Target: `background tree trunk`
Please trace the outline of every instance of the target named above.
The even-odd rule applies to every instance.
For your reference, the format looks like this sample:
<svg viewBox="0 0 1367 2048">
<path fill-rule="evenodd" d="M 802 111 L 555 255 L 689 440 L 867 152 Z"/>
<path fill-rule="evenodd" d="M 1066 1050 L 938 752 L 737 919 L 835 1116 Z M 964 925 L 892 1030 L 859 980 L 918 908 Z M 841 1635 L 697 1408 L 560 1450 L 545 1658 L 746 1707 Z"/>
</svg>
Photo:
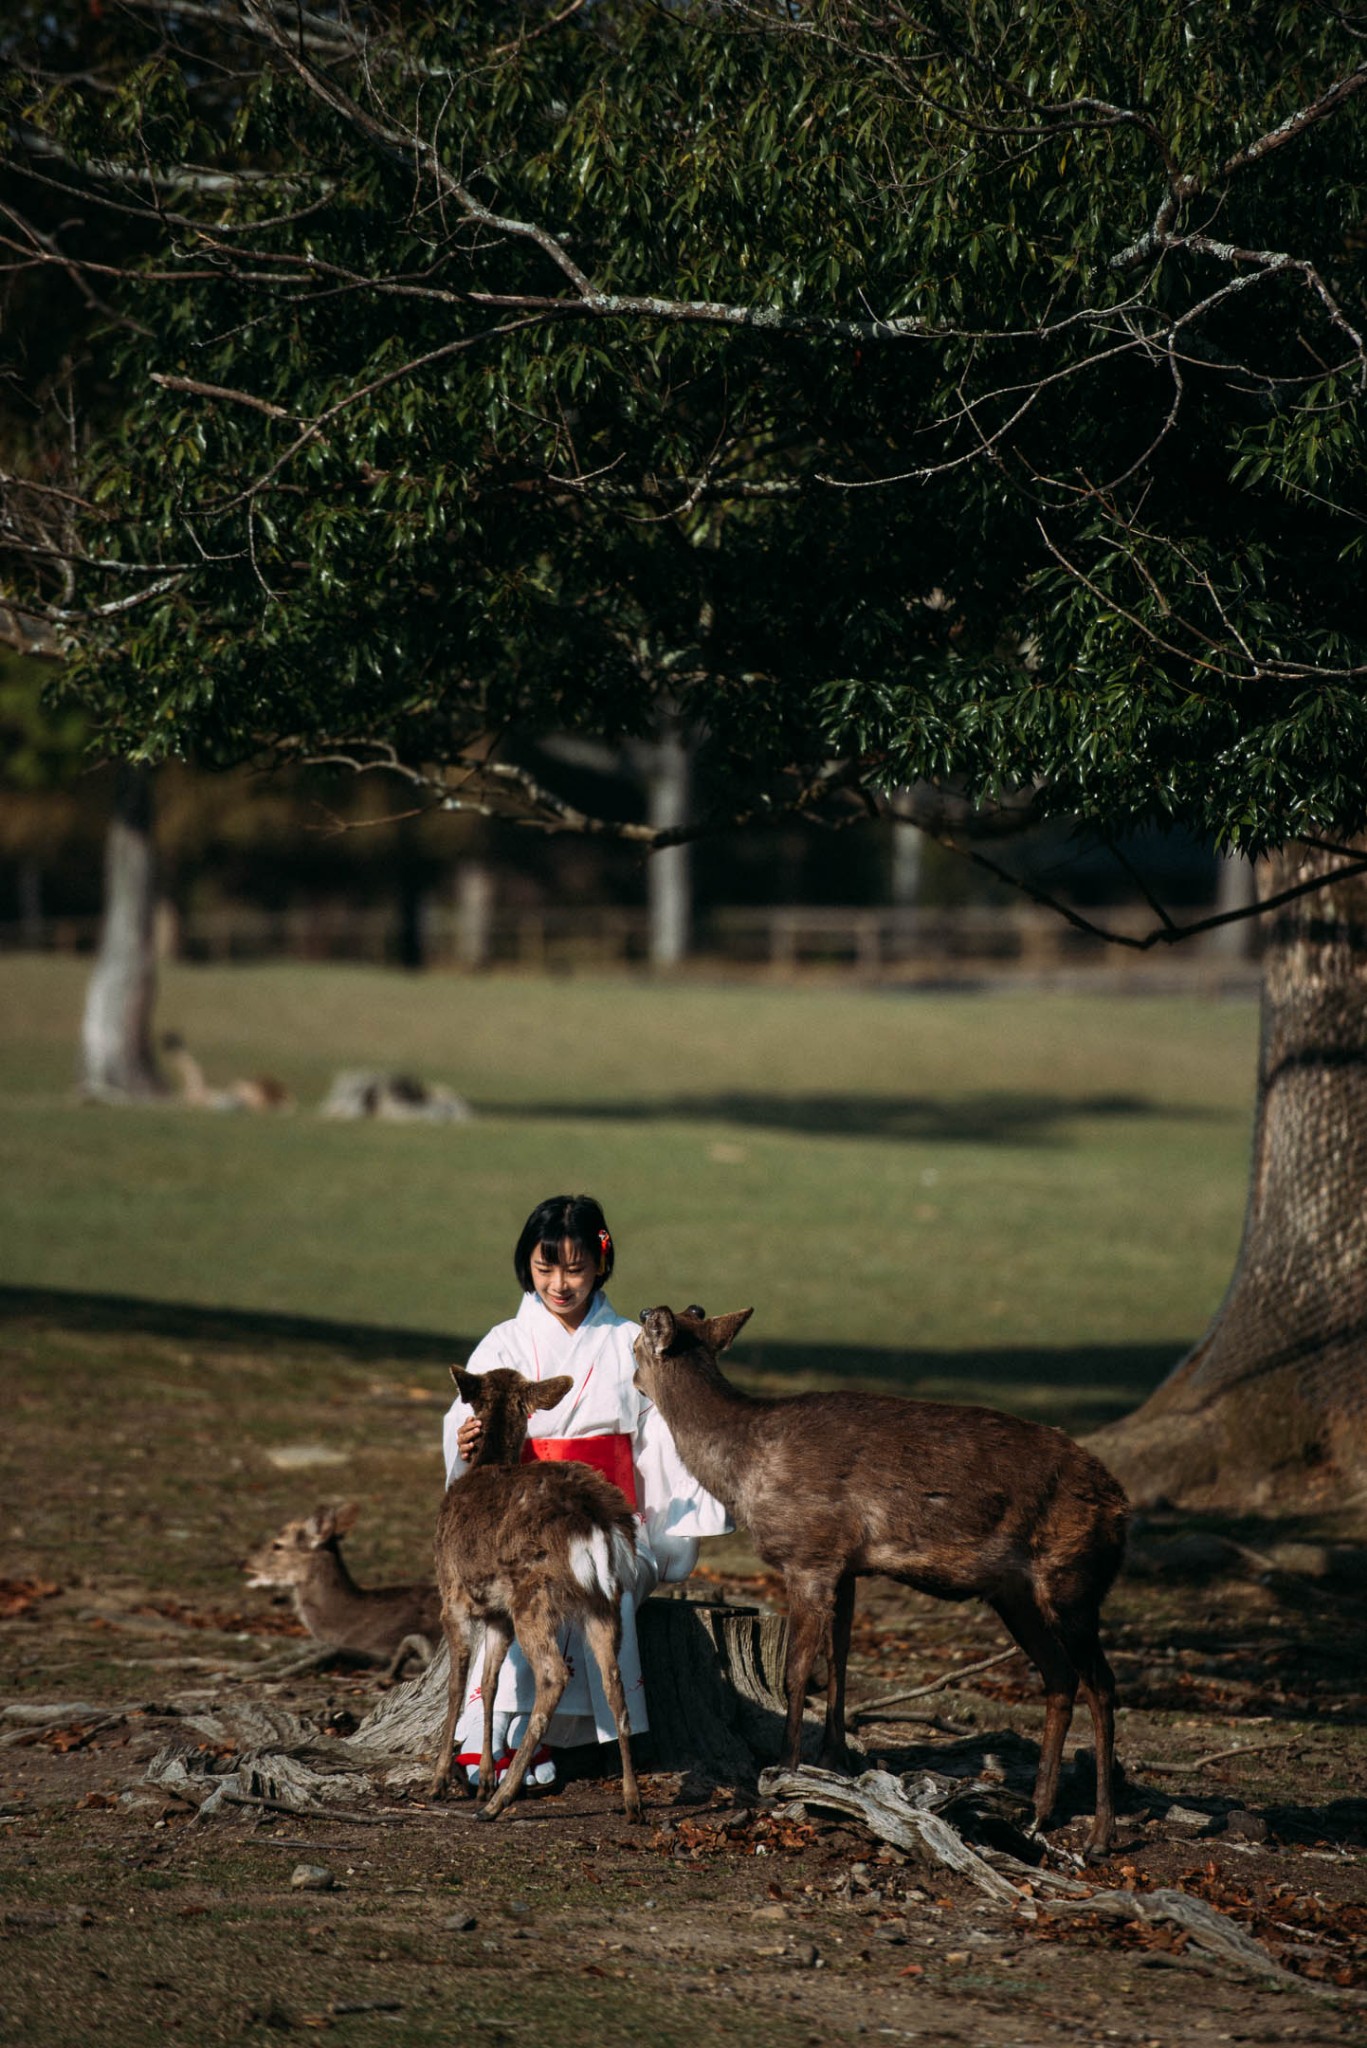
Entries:
<svg viewBox="0 0 1367 2048">
<path fill-rule="evenodd" d="M 1242 1246 L 1228 1295 L 1207 1335 L 1136 1414 L 1090 1439 L 1136 1500 L 1254 1511 L 1317 1510 L 1367 1502 L 1367 881 L 1360 877 L 1296 900 L 1276 913 L 1265 930 L 1262 1024 L 1252 1170 Z M 1270 866 L 1268 894 L 1338 865 L 1332 855 L 1291 847 Z"/>
<path fill-rule="evenodd" d="M 1221 914 L 1248 909 L 1258 901 L 1258 866 L 1242 855 L 1230 853 L 1220 859 L 1216 908 Z M 1262 936 L 1258 920 L 1251 917 L 1245 921 L 1222 926 L 1207 934 L 1202 944 L 1207 952 L 1221 958 L 1233 961 L 1254 957 Z"/>
<path fill-rule="evenodd" d="M 682 844 L 651 854 L 647 868 L 650 961 L 656 967 L 674 967 L 687 958 L 692 944 L 692 874 L 691 847 Z M 669 707 L 663 717 L 649 777 L 648 821 L 657 828 L 670 829 L 687 823 L 691 804 L 692 752 L 683 724 L 676 711 Z"/>
<path fill-rule="evenodd" d="M 153 797 L 150 771 L 123 764 L 117 770 L 115 805 L 106 841 L 104 906 L 99 948 L 86 997 L 82 1034 L 82 1087 L 87 1094 L 104 1099 L 143 1099 L 165 1092 L 153 1053 L 151 1031 L 156 979 L 155 930 L 155 858 L 153 840 Z"/>
</svg>

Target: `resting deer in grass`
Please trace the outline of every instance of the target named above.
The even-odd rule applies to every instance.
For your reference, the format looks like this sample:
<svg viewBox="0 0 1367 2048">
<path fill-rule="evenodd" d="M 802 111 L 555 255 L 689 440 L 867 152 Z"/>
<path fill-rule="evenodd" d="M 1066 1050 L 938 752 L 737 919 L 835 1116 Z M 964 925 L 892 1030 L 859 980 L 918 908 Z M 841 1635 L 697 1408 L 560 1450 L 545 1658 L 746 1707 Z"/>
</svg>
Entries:
<svg viewBox="0 0 1367 2048">
<path fill-rule="evenodd" d="M 386 1665 L 392 1677 L 408 1656 L 416 1654 L 424 1665 L 430 1661 L 440 1626 L 440 1599 L 434 1584 L 417 1584 L 364 1589 L 353 1580 L 341 1553 L 340 1539 L 356 1522 L 360 1508 L 354 1503 L 320 1507 L 308 1518 L 287 1523 L 277 1536 L 249 1556 L 242 1566 L 252 1587 L 289 1589 L 299 1620 L 322 1647 Z"/>
<path fill-rule="evenodd" d="M 189 1106 L 220 1111 L 274 1112 L 292 1110 L 293 1099 L 281 1081 L 269 1074 L 236 1078 L 224 1088 L 213 1088 L 207 1082 L 203 1068 L 179 1033 L 167 1031 L 162 1037 L 162 1048 L 166 1061 L 175 1075 L 182 1100 Z"/>
<path fill-rule="evenodd" d="M 821 1763 L 845 1770 L 844 1687 L 857 1577 L 881 1573 L 939 1598 L 986 1600 L 1044 1679 L 1046 1718 L 1034 1795 L 1036 1825 L 1043 1825 L 1056 1801 L 1063 1746 L 1079 1687 L 1090 1710 L 1095 1733 L 1097 1797 L 1086 1853 L 1101 1856 L 1113 1841 L 1114 1682 L 1099 1640 L 1099 1610 L 1122 1561 L 1128 1506 L 1123 1490 L 1103 1465 L 1059 1430 L 983 1408 L 934 1404 L 859 1393 L 815 1393 L 783 1399 L 752 1399 L 729 1384 L 715 1363 L 753 1311 L 706 1318 L 702 1310 L 645 1310 L 635 1347 L 637 1385 L 656 1404 L 688 1467 L 748 1530 L 761 1557 L 784 1575 L 790 1612 L 785 1764 L 798 1767 L 804 1694 L 815 1657 L 824 1648 L 830 1667 Z"/>
<path fill-rule="evenodd" d="M 556 1638 L 562 1621 L 577 1622 L 595 1656 L 618 1735 L 626 1816 L 644 1818 L 630 1748 L 624 1689 L 619 1670 L 622 1586 L 634 1579 L 635 1522 L 625 1496 L 593 1468 L 573 1462 L 519 1464 L 531 1411 L 554 1408 L 572 1389 L 569 1374 L 534 1383 L 506 1367 L 474 1375 L 452 1367 L 458 1392 L 484 1426 L 473 1464 L 448 1486 L 438 1518 L 434 1547 L 450 1666 L 448 1704 L 430 1796 L 440 1796 L 450 1780 L 454 1730 L 464 1698 L 475 1629 L 484 1626 L 483 1739 L 478 1791 L 487 1801 L 480 1818 L 492 1820 L 514 1799 L 564 1690 L 569 1675 Z M 514 1636 L 536 1679 L 535 1701 L 525 1734 L 496 1791 L 494 1787 L 493 1706 L 499 1673 Z"/>
</svg>

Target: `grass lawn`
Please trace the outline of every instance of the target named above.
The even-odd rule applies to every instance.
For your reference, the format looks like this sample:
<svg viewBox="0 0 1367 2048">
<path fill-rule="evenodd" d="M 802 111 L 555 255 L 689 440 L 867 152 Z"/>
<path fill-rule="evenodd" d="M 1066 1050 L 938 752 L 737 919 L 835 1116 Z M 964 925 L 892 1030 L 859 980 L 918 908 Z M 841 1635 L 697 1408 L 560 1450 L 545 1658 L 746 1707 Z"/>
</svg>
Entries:
<svg viewBox="0 0 1367 2048">
<path fill-rule="evenodd" d="M 286 1080 L 302 1107 L 284 1118 L 212 1115 L 175 1105 L 127 1112 L 80 1105 L 71 1088 L 85 968 L 66 959 L 9 957 L 0 968 L 0 1283 L 449 1335 L 454 1352 L 516 1306 L 510 1245 L 530 1205 L 546 1192 L 588 1188 L 604 1200 L 620 1246 L 613 1296 L 627 1313 L 660 1299 L 757 1308 L 736 1360 L 758 1384 L 858 1381 L 1043 1411 L 1075 1427 L 1125 1410 L 1204 1327 L 1231 1273 L 1244 1197 L 1256 1025 L 1252 1004 L 1180 998 L 872 993 L 825 988 L 667 987 L 629 981 L 425 978 L 351 967 L 172 968 L 163 976 L 159 1020 L 184 1032 L 214 1082 L 267 1069 Z M 339 1067 L 406 1069 L 455 1085 L 479 1112 L 474 1123 L 444 1128 L 323 1123 L 313 1112 Z"/>
<path fill-rule="evenodd" d="M 341 968 L 169 971 L 159 1017 L 184 1032 L 214 1081 L 270 1069 L 302 1104 L 280 1119 L 80 1106 L 71 1087 L 83 978 L 79 962 L 13 958 L 0 963 L 0 2033 L 38 2048 L 275 2040 L 326 2031 L 355 2048 L 391 2041 L 744 2048 L 889 2038 L 1051 2048 L 1060 2031 L 1181 2048 L 1194 2037 L 1337 2048 L 1361 2014 L 1334 2004 L 1359 1934 L 1365 1774 L 1361 1599 L 1284 1572 L 1124 1578 L 1106 1611 L 1129 1786 L 1116 1882 L 1188 1886 L 1253 1914 L 1258 1939 L 1292 1943 L 1309 1988 L 1213 1974 L 1200 1959 L 994 1910 L 952 1876 L 830 1819 L 784 1832 L 721 1786 L 700 1806 L 676 1773 L 645 1777 L 649 1830 L 626 1827 L 611 1772 L 482 1827 L 468 1806 L 367 1796 L 360 1811 L 313 1816 L 242 1807 L 202 1819 L 147 1780 L 157 1750 L 228 1755 L 202 1717 L 265 1701 L 339 1734 L 374 1700 L 376 1673 L 276 1675 L 281 1616 L 240 1574 L 245 1551 L 320 1500 L 356 1499 L 364 1511 L 346 1554 L 363 1585 L 428 1571 L 447 1363 L 515 1303 L 510 1244 L 533 1200 L 556 1189 L 598 1192 L 621 1240 L 616 1301 L 756 1305 L 736 1366 L 752 1387 L 857 1383 L 994 1401 L 1078 1427 L 1124 1412 L 1202 1329 L 1230 1275 L 1243 1205 L 1256 1024 L 1251 1004 L 1139 998 L 986 997 L 402 976 Z M 862 1589 L 851 1668 L 855 1699 L 915 1685 L 941 1739 L 1030 1765 L 1041 1716 L 1034 1674 L 1002 1666 L 995 1617 L 876 1584 Z M 408 1069 L 462 1090 L 478 1117 L 448 1128 L 325 1124 L 313 1112 L 338 1067 Z M 895 1770 L 936 1768 L 929 1722 L 892 1720 L 863 1732 Z M 746 1602 L 765 1594 L 743 1534 L 705 1546 L 711 1582 Z M 1232 1811 L 1269 1840 L 1188 1839 L 1192 1803 L 1219 1828 Z M 1085 1769 L 1069 1775 L 1062 1821 L 1089 1808 Z M 332 1890 L 297 1891 L 297 1864 L 326 1864 Z"/>
</svg>

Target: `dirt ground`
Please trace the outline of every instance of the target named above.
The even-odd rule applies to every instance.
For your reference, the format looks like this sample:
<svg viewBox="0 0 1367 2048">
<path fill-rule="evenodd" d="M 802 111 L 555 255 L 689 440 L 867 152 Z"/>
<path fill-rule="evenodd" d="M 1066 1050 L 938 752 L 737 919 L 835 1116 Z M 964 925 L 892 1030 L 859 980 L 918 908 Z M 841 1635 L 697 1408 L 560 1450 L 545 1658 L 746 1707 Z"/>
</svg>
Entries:
<svg viewBox="0 0 1367 2048">
<path fill-rule="evenodd" d="M 1125 1694 L 1121 1743 L 1130 1782 L 1116 1855 L 1097 1885 L 1177 1885 L 1227 1909 L 1288 1973 L 1263 1982 L 1214 1962 L 1170 1929 L 1007 1914 L 941 1867 L 886 1848 L 852 1822 L 778 1817 L 742 1792 L 647 1772 L 645 1829 L 624 1822 L 612 1773 L 580 1776 L 486 1828 L 470 1803 L 380 1802 L 362 1818 L 319 1820 L 240 1809 L 208 1821 L 141 1782 L 146 1756 L 164 1741 L 167 1698 L 128 1690 L 105 1725 L 81 1704 L 36 1738 L 11 1721 L 0 1756 L 0 1825 L 4 1833 L 0 2039 L 28 2044 L 144 2041 L 164 2031 L 207 2042 L 293 2031 L 339 2031 L 349 2042 L 549 2039 L 599 2048 L 639 2041 L 838 2042 L 859 2037 L 1027 2044 L 1051 2041 L 1330 2043 L 1366 2036 L 1367 1900 L 1367 1754 L 1353 1664 L 1363 1645 L 1360 1613 L 1352 1641 L 1314 1582 L 1301 1612 L 1266 1583 L 1126 1580 L 1114 1599 L 1110 1635 Z M 941 1725 L 876 1722 L 860 1731 L 870 1753 L 897 1771 L 1002 1751 L 1028 1769 L 1038 1717 L 1027 1672 L 1014 1661 L 919 1702 Z M 855 1699 L 931 1679 L 999 1648 L 994 1626 L 879 1587 L 867 1589 L 855 1661 Z M 122 1591 L 102 1627 L 153 1661 L 174 1643 L 242 1660 L 244 1629 L 217 1635 Z M 272 1696 L 347 1731 L 375 1693 L 375 1678 L 326 1672 L 278 1687 Z M 56 1593 L 37 1599 L 3 1625 L 7 1650 L 47 1657 L 94 1625 Z M 1088 1793 L 1085 1759 L 1074 1771 L 1056 1845 L 1079 1843 Z M 175 1692 L 183 1710 L 254 1682 L 245 1675 Z M 300 1867 L 317 1866 L 320 1890 L 298 1888 Z"/>
<path fill-rule="evenodd" d="M 146 1783 L 146 1764 L 179 1717 L 235 1697 L 269 1698 L 347 1734 L 382 1688 L 376 1675 L 332 1670 L 273 1680 L 265 1667 L 292 1647 L 290 1617 L 244 1586 L 231 1563 L 280 1508 L 341 1490 L 330 1475 L 179 1479 L 147 1527 L 148 1485 L 122 1506 L 103 1458 L 120 1432 L 183 1475 L 176 1430 L 212 1435 L 170 1360 L 144 1341 L 115 1391 L 110 1354 L 60 1339 L 70 1399 L 99 1384 L 104 1437 L 45 1399 L 53 1354 L 42 1331 L 9 1330 L 16 1399 L 6 1464 L 0 1597 L 0 2041 L 52 2048 L 94 2040 L 118 2048 L 166 2035 L 206 2044 L 330 2032 L 346 2043 L 679 2044 L 920 2040 L 1037 2048 L 1061 2039 L 1184 2047 L 1192 2041 L 1325 2044 L 1367 2039 L 1367 1580 L 1362 1551 L 1336 1533 L 1150 1523 L 1108 1607 L 1106 1636 L 1120 1683 L 1119 1751 L 1127 1774 L 1116 1855 L 1084 1880 L 1100 1889 L 1176 1887 L 1219 1907 L 1261 1944 L 1267 1975 L 1229 1966 L 1168 1925 L 998 1907 L 936 1862 L 890 1850 L 853 1821 L 773 1810 L 747 1790 L 645 1768 L 646 1827 L 626 1824 L 613 1771 L 577 1755 L 561 1789 L 482 1826 L 471 1803 L 377 1797 L 329 1820 L 238 1806 L 209 1818 Z M 898 1772 L 964 1767 L 1028 1787 L 1041 1717 L 1035 1678 L 1018 1656 L 956 1676 L 1005 1648 L 996 1620 L 875 1583 L 862 1587 L 849 1686 L 853 1704 L 919 1686 L 939 1688 L 858 1727 L 867 1758 Z M 741 1541 L 708 1548 L 709 1589 L 754 1603 L 771 1593 Z M 1090 1800 L 1085 1715 L 1051 1844 L 1079 1849 Z M 334 1374 L 348 1427 L 403 1412 L 373 1406 L 374 1363 Z M 212 1346 L 196 1352 L 197 1387 L 211 1386 Z"/>
</svg>

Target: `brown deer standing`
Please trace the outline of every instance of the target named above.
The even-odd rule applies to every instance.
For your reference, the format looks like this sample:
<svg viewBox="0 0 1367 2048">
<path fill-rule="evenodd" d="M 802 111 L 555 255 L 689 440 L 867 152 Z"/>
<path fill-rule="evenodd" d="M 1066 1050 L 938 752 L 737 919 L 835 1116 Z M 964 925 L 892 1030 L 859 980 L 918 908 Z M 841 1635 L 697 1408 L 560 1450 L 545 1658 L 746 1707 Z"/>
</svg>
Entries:
<svg viewBox="0 0 1367 2048">
<path fill-rule="evenodd" d="M 1047 1710 L 1034 1795 L 1035 1822 L 1042 1825 L 1055 1805 L 1063 1747 L 1079 1686 L 1090 1709 L 1095 1734 L 1097 1797 L 1086 1853 L 1104 1855 L 1113 1840 L 1114 1681 L 1099 1641 L 1099 1611 L 1122 1560 L 1129 1504 L 1107 1468 L 1059 1430 L 983 1408 L 934 1404 L 859 1393 L 818 1393 L 782 1399 L 753 1399 L 729 1384 L 715 1363 L 753 1311 L 714 1317 L 662 1307 L 644 1312 L 635 1348 L 638 1387 L 656 1404 L 690 1470 L 749 1530 L 760 1557 L 784 1574 L 790 1612 L 785 1763 L 798 1766 L 804 1697 L 814 1658 L 824 1648 L 830 1665 L 821 1762 L 845 1769 L 844 1688 L 857 1576 L 883 1574 L 944 1600 L 980 1597 L 993 1608 L 1044 1681 Z"/>
<path fill-rule="evenodd" d="M 242 1565 L 252 1587 L 289 1589 L 299 1619 L 320 1645 L 386 1665 L 392 1677 L 409 1655 L 416 1654 L 424 1665 L 430 1661 L 440 1626 L 440 1599 L 434 1584 L 414 1584 L 365 1589 L 355 1583 L 343 1559 L 339 1542 L 359 1518 L 359 1506 L 352 1502 L 338 1507 L 322 1506 L 306 1519 L 288 1522 L 277 1536 L 250 1555 Z"/>
<path fill-rule="evenodd" d="M 505 1367 L 473 1375 L 452 1367 L 458 1391 L 485 1426 L 472 1466 L 449 1484 L 436 1522 L 435 1559 L 450 1664 L 448 1706 L 430 1791 L 436 1798 L 450 1782 L 454 1729 L 464 1698 L 475 1629 L 484 1625 L 483 1741 L 478 1790 L 487 1800 L 480 1817 L 493 1820 L 516 1795 L 564 1690 L 569 1675 L 556 1638 L 561 1622 L 577 1622 L 595 1657 L 617 1732 L 622 1765 L 624 1811 L 632 1821 L 644 1818 L 630 1748 L 625 1696 L 619 1669 L 622 1586 L 634 1577 L 635 1522 L 621 1491 L 591 1468 L 574 1462 L 519 1464 L 531 1412 L 555 1407 L 574 1385 L 568 1374 L 536 1383 Z M 527 1730 L 496 1791 L 492 1745 L 494 1700 L 499 1672 L 514 1637 L 536 1678 L 535 1699 Z"/>
</svg>

